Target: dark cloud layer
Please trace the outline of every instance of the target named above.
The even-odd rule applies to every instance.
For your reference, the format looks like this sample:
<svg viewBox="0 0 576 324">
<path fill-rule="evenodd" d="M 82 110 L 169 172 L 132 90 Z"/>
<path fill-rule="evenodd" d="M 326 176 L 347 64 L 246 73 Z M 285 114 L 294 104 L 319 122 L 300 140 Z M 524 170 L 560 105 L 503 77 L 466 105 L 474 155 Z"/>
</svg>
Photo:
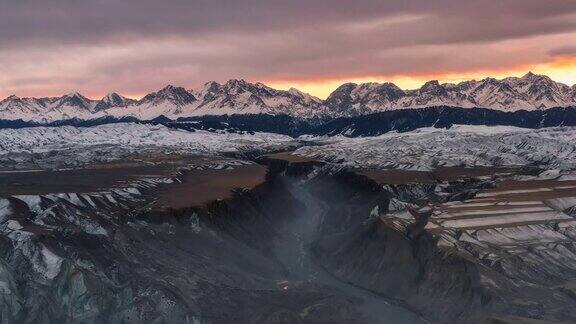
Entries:
<svg viewBox="0 0 576 324">
<path fill-rule="evenodd" d="M 432 42 L 443 42 L 502 39 L 525 35 L 574 30 L 576 22 L 562 17 L 576 12 L 576 0 L 498 0 L 476 1 L 447 0 L 415 1 L 378 1 L 318 0 L 296 1 L 274 0 L 195 0 L 191 1 L 179 0 L 158 1 L 154 0 L 1 0 L 0 5 L 0 43 L 19 42 L 31 40 L 73 41 L 78 42 L 95 41 L 121 34 L 146 36 L 171 35 L 191 36 L 200 34 L 260 32 L 264 30 L 287 31 L 322 27 L 387 18 L 402 14 L 429 15 L 437 19 L 430 19 L 430 25 L 416 26 L 413 31 L 418 32 L 422 40 Z"/>
<path fill-rule="evenodd" d="M 136 93 L 170 82 L 195 85 L 205 80 L 238 77 L 263 80 L 284 79 L 329 78 L 352 76 L 431 73 L 441 70 L 493 69 L 536 62 L 552 55 L 573 54 L 575 49 L 562 44 L 576 38 L 576 0 L 504 0 L 464 1 L 460 0 L 386 1 L 310 0 L 304 1 L 268 0 L 164 0 L 0 0 L 0 66 L 10 64 L 0 70 L 0 95 L 8 91 L 52 91 L 79 85 L 95 93 L 113 87 Z M 535 44 L 545 41 L 539 48 Z"/>
</svg>

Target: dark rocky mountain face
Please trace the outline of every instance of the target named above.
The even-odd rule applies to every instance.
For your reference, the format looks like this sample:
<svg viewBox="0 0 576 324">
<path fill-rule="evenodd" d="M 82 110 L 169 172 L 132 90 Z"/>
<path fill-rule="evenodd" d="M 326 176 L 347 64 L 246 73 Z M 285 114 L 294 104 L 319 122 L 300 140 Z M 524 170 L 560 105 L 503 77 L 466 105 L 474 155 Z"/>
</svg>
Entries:
<svg viewBox="0 0 576 324">
<path fill-rule="evenodd" d="M 97 101 L 91 100 L 80 94 L 76 92 L 73 93 L 68 94 L 58 99 L 55 103 L 56 108 L 67 106 L 76 107 L 80 109 L 87 110 L 91 111 Z"/>
<path fill-rule="evenodd" d="M 169 85 L 157 92 L 150 93 L 141 99 L 138 103 L 139 105 L 148 104 L 152 104 L 157 105 L 166 102 L 179 106 L 189 104 L 197 100 L 195 96 L 182 87 L 177 87 Z"/>
<path fill-rule="evenodd" d="M 331 116 L 352 116 L 372 113 L 377 105 L 384 109 L 388 109 L 389 104 L 398 100 L 406 96 L 406 92 L 395 85 L 391 83 L 385 83 L 381 84 L 375 83 L 358 84 L 352 83 L 346 83 L 331 93 L 324 103 L 328 108 Z"/>
<path fill-rule="evenodd" d="M 116 93 L 109 93 L 99 101 L 95 107 L 95 111 L 102 111 L 110 108 L 117 107 L 126 107 L 136 103 L 138 101 L 128 98 L 124 97 Z"/>
<path fill-rule="evenodd" d="M 265 113 L 276 114 L 285 114 L 294 116 L 309 117 L 314 117 L 325 113 L 322 101 L 319 99 L 294 89 L 286 91 L 271 88 L 261 83 L 250 83 L 243 80 L 236 80 L 234 79 L 222 84 L 215 82 L 207 82 L 202 89 L 195 91 L 196 96 L 201 99 L 195 109 L 207 115 L 218 115 L 220 111 L 233 112 L 249 114 Z"/>
<path fill-rule="evenodd" d="M 335 113 L 340 113 L 344 112 L 343 107 L 348 107 L 353 104 L 352 91 L 358 86 L 353 83 L 347 83 L 342 85 L 329 95 L 329 97 L 325 100 L 325 104 Z"/>
<path fill-rule="evenodd" d="M 236 107 L 242 108 L 247 107 L 257 107 L 261 108 L 266 106 L 262 98 L 273 96 L 268 90 L 262 87 L 258 87 L 243 80 L 230 80 L 224 84 L 213 87 L 210 92 L 211 98 L 203 103 L 203 105 L 208 106 L 215 104 L 219 106 L 220 108 L 229 106 L 233 108 Z"/>
<path fill-rule="evenodd" d="M 433 80 L 425 83 L 419 90 L 420 93 L 432 96 L 444 97 L 447 95 L 447 91 L 445 87 L 440 84 L 437 80 Z"/>
<path fill-rule="evenodd" d="M 404 91 L 394 84 L 392 83 L 384 83 L 380 85 L 376 91 L 379 97 L 382 97 L 390 101 L 397 100 L 403 96 L 405 95 L 405 91 Z"/>
</svg>

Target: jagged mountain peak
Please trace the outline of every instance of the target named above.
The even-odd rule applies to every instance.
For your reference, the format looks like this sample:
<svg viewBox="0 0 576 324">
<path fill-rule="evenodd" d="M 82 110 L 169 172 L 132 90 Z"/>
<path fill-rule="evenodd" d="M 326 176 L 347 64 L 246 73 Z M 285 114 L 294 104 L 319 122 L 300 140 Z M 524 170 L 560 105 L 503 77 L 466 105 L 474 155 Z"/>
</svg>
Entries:
<svg viewBox="0 0 576 324">
<path fill-rule="evenodd" d="M 297 96 L 303 98 L 312 98 L 317 100 L 321 100 L 317 98 L 316 97 L 304 92 L 292 87 L 286 91 L 292 95 Z"/>
<path fill-rule="evenodd" d="M 188 90 L 189 92 L 193 94 L 200 100 L 207 95 L 221 91 L 223 85 L 215 81 L 210 81 L 205 83 L 204 82 L 203 86 L 197 89 L 192 89 Z"/>
<path fill-rule="evenodd" d="M 175 86 L 170 84 L 168 85 L 156 92 L 156 93 L 161 94 L 165 94 L 182 93 L 183 91 L 187 92 L 187 90 L 183 87 L 179 86 Z"/>
<path fill-rule="evenodd" d="M 259 87 L 254 84 L 250 83 L 243 79 L 231 79 L 224 83 L 222 87 L 228 90 L 235 89 L 237 90 L 254 89 Z"/>
<path fill-rule="evenodd" d="M 224 91 L 241 93 L 242 92 L 248 92 L 259 95 L 263 95 L 268 96 L 273 94 L 277 92 L 278 90 L 271 88 L 264 84 L 259 82 L 253 83 L 247 81 L 243 79 L 231 79 L 226 82 L 222 87 L 226 90 Z"/>
<path fill-rule="evenodd" d="M 358 86 L 358 84 L 353 82 L 346 82 L 339 86 L 334 92 L 337 92 L 339 90 L 349 89 L 354 88 Z M 370 84 L 369 82 L 368 84 Z"/>
<path fill-rule="evenodd" d="M 16 95 L 12 94 L 13 95 L 10 95 L 3 100 L 2 101 L 16 100 L 20 100 L 21 98 Z"/>
<path fill-rule="evenodd" d="M 448 96 L 448 91 L 445 85 L 441 84 L 438 80 L 432 80 L 425 83 L 417 92 L 421 96 L 425 97 L 415 101 L 420 105 L 427 105 L 427 103 L 421 104 L 422 100 L 428 101 L 433 100 L 443 99 Z"/>
<path fill-rule="evenodd" d="M 388 88 L 392 88 L 402 90 L 402 89 L 395 84 L 391 82 L 385 82 L 380 84 L 382 85 L 381 86 L 387 87 Z"/>
<path fill-rule="evenodd" d="M 548 77 L 548 76 L 536 74 L 532 72 L 529 72 L 524 75 L 520 77 L 509 77 L 499 80 L 493 79 L 497 81 L 508 84 L 512 86 L 516 86 L 536 83 L 543 82 L 549 84 L 553 84 L 557 83 Z"/>
<path fill-rule="evenodd" d="M 325 103 L 333 103 L 338 104 L 347 97 L 349 97 L 353 94 L 351 93 L 356 90 L 362 86 L 352 82 L 348 82 L 343 84 L 338 87 L 326 98 Z"/>
<path fill-rule="evenodd" d="M 54 108 L 61 109 L 66 107 L 75 108 L 79 108 L 90 111 L 93 109 L 97 102 L 87 98 L 83 95 L 78 92 L 70 92 L 61 97 L 56 99 Z"/>
<path fill-rule="evenodd" d="M 370 82 L 358 84 L 353 82 L 349 82 L 343 84 L 330 94 L 329 98 L 335 96 L 339 96 L 345 93 L 348 93 L 352 95 L 360 95 L 364 94 L 368 91 L 376 91 L 380 92 L 384 90 L 404 91 L 395 84 L 390 82 L 379 83 L 375 82 Z"/>
<path fill-rule="evenodd" d="M 7 110 L 11 108 L 11 106 L 21 106 L 23 102 L 21 98 L 15 95 L 11 95 L 1 100 L 0 101 L 0 111 L 3 110 Z"/>
<path fill-rule="evenodd" d="M 431 81 L 427 81 L 420 89 L 424 91 L 435 89 L 436 89 L 442 86 L 438 80 L 429 80 Z"/>
<path fill-rule="evenodd" d="M 554 81 L 549 77 L 545 75 L 542 75 L 534 74 L 530 72 L 521 78 L 521 79 L 529 81 L 529 82 L 540 83 L 551 84 L 549 85 L 561 84 Z"/>
<path fill-rule="evenodd" d="M 111 92 L 104 96 L 98 103 L 95 108 L 95 111 L 100 111 L 115 107 L 126 107 L 136 102 L 137 101 L 123 96 L 115 92 Z"/>
<path fill-rule="evenodd" d="M 197 100 L 195 96 L 184 88 L 178 86 L 168 85 L 156 92 L 151 93 L 147 95 L 139 101 L 139 104 L 148 104 L 157 105 L 167 101 L 175 105 L 179 106 L 189 104 Z"/>
<path fill-rule="evenodd" d="M 307 94 L 293 87 L 292 87 L 288 89 L 288 92 L 295 95 L 299 95 L 302 96 Z"/>
<path fill-rule="evenodd" d="M 84 105 L 88 105 L 88 103 L 93 101 L 82 94 L 78 92 L 71 92 L 62 96 L 60 99 L 63 102 L 70 102 L 75 104 Z"/>
<path fill-rule="evenodd" d="M 221 84 L 215 81 L 209 81 L 204 84 L 204 89 L 218 88 L 222 86 Z"/>
<path fill-rule="evenodd" d="M 292 96 L 296 97 L 303 101 L 305 103 L 315 105 L 322 105 L 323 101 L 319 98 L 299 90 L 295 88 L 290 88 L 290 89 L 286 91 L 286 92 Z"/>
<path fill-rule="evenodd" d="M 548 79 L 549 79 L 547 76 L 543 75 L 536 74 L 530 71 L 521 77 L 520 78 L 520 79 L 527 80 L 532 81 L 530 80 Z"/>
<path fill-rule="evenodd" d="M 257 88 L 256 85 L 250 83 L 242 79 L 231 79 L 226 82 L 223 86 L 225 89 L 229 90 L 234 89 L 238 90 L 253 89 Z"/>
<path fill-rule="evenodd" d="M 489 84 L 498 84 L 502 83 L 502 81 L 492 77 L 486 77 L 480 81 L 480 83 Z M 473 83 L 478 83 L 478 81 L 473 81 Z"/>
<path fill-rule="evenodd" d="M 125 99 L 126 98 L 122 96 L 115 92 L 111 92 L 107 94 L 100 100 L 102 101 L 110 103 L 122 100 L 123 99 Z"/>
<path fill-rule="evenodd" d="M 85 96 L 78 92 L 74 91 L 72 92 L 70 92 L 64 95 L 63 97 L 73 97 L 86 98 Z"/>
<path fill-rule="evenodd" d="M 358 84 L 349 82 L 343 84 L 339 86 L 333 91 L 329 95 L 326 100 L 328 102 L 340 97 L 344 95 L 350 95 L 352 91 L 358 87 Z"/>
<path fill-rule="evenodd" d="M 226 83 L 226 85 L 245 85 L 249 84 L 246 80 L 242 79 L 229 79 Z"/>
</svg>

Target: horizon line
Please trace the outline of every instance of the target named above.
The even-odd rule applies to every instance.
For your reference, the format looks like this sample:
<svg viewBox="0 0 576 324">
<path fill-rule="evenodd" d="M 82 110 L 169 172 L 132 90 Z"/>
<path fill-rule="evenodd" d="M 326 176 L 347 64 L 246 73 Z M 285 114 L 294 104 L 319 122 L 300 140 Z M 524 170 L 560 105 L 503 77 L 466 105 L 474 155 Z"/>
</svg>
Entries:
<svg viewBox="0 0 576 324">
<path fill-rule="evenodd" d="M 332 88 L 331 93 L 335 91 L 341 86 L 347 84 L 354 84 L 358 85 L 367 84 L 384 84 L 389 83 L 395 85 L 403 91 L 414 91 L 420 89 L 426 84 L 432 82 L 437 82 L 441 85 L 457 85 L 466 82 L 479 82 L 488 79 L 494 79 L 500 81 L 510 78 L 522 78 L 529 75 L 544 76 L 555 82 L 572 88 L 576 86 L 576 82 L 571 85 L 554 79 L 548 75 L 529 71 L 519 76 L 511 75 L 499 78 L 488 76 L 481 78 L 463 78 L 456 82 L 449 82 L 454 78 L 443 78 L 429 79 L 416 87 L 402 87 L 391 81 L 386 81 L 386 78 L 379 79 L 375 77 L 368 77 L 365 79 L 374 79 L 374 81 L 356 82 L 353 81 L 363 78 L 348 78 L 346 82 L 345 79 L 339 79 L 338 86 Z M 142 93 L 125 95 L 117 91 L 110 91 L 104 94 L 98 96 L 94 95 L 86 95 L 79 91 L 75 90 L 66 92 L 60 95 L 32 96 L 10 94 L 4 97 L 0 97 L 0 102 L 14 96 L 21 99 L 28 98 L 34 99 L 51 98 L 59 98 L 76 93 L 92 101 L 100 101 L 110 94 L 117 94 L 129 99 L 139 101 L 149 94 L 160 91 L 170 86 L 182 88 L 189 92 L 198 91 L 198 88 L 190 87 L 179 85 L 170 82 L 161 88 Z M 214 80 L 205 81 L 202 86 L 214 81 L 222 86 L 231 81 L 243 81 L 255 85 L 260 84 L 273 89 L 283 91 L 287 91 L 294 89 L 301 92 L 324 101 L 328 96 L 323 98 L 315 95 L 307 91 L 302 90 L 297 85 L 307 81 L 275 81 L 271 80 L 267 81 L 250 81 L 243 78 L 231 78 L 221 83 Z M 335 82 L 328 80 L 313 82 L 316 84 L 329 84 Z M 283 83 L 288 86 L 282 86 Z"/>
</svg>

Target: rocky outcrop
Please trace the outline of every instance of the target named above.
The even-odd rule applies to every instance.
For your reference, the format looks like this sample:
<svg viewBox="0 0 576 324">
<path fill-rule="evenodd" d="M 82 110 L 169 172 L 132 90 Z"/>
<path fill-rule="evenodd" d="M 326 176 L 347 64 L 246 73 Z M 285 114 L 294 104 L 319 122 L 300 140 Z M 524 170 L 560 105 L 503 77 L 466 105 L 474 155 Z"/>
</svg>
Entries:
<svg viewBox="0 0 576 324">
<path fill-rule="evenodd" d="M 432 322 L 455 323 L 527 322 L 536 319 L 557 322 L 570 322 L 575 320 L 572 308 L 576 303 L 571 286 L 574 270 L 572 243 L 568 243 L 574 232 L 573 225 L 561 224 L 505 225 L 499 228 L 457 229 L 441 229 L 431 224 L 430 217 L 438 217 L 427 204 L 431 202 L 437 205 L 454 199 L 463 200 L 462 193 L 469 192 L 475 194 L 481 189 L 492 186 L 493 180 L 469 180 L 439 185 L 386 185 L 377 190 L 368 185 L 358 186 L 359 181 L 371 181 L 366 178 L 348 175 L 322 180 L 327 184 L 316 192 L 327 204 L 322 228 L 323 234 L 315 246 L 315 254 L 325 268 L 339 278 L 382 295 L 394 297 L 419 312 Z M 428 201 L 422 201 L 423 193 L 428 197 Z M 458 187 L 454 193 L 449 192 Z"/>
</svg>

